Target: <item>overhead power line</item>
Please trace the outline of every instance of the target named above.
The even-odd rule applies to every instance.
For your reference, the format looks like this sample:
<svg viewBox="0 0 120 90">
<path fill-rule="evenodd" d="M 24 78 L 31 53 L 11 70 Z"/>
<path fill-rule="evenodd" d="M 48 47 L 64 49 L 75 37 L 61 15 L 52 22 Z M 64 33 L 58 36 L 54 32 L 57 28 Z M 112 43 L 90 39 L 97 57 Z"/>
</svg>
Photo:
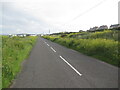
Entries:
<svg viewBox="0 0 120 90">
<path fill-rule="evenodd" d="M 82 13 L 81 13 L 72 19 L 71 21 L 73 21 L 87 13 L 99 6 L 107 0 L 104 0 L 96 4 L 92 7 Z"/>
</svg>

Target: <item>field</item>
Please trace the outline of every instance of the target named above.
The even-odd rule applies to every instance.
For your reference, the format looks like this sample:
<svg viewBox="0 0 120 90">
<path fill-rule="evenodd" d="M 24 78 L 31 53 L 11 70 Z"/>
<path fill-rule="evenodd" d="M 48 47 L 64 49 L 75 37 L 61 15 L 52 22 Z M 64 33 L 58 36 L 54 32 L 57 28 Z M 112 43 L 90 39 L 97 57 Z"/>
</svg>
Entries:
<svg viewBox="0 0 120 90">
<path fill-rule="evenodd" d="M 71 33 L 67 34 L 69 33 L 63 33 L 56 35 L 55 34 L 51 35 L 46 35 L 42 37 L 52 41 L 60 44 L 69 48 L 71 48 L 87 55 L 91 56 L 108 63 L 113 65 L 116 66 L 120 67 L 120 65 L 118 63 L 120 62 L 119 59 L 120 56 L 118 52 L 118 46 L 120 46 L 120 45 L 117 44 L 119 44 L 118 37 L 118 32 L 120 31 L 116 30 L 103 30 L 105 31 L 89 32 L 83 32 Z"/>
<path fill-rule="evenodd" d="M 38 38 L 33 36 L 21 37 L 14 37 L 2 36 L 2 88 L 6 88 L 9 87 L 9 86 L 16 76 L 21 69 L 21 65 L 22 61 L 26 59 L 28 56 L 31 50 L 37 39 Z"/>
</svg>

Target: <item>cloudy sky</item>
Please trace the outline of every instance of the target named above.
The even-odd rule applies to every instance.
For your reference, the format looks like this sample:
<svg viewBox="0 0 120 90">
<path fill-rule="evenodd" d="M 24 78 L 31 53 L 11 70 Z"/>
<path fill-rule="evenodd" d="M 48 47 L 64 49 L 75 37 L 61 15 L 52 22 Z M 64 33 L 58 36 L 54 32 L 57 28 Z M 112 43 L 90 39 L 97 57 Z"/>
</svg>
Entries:
<svg viewBox="0 0 120 90">
<path fill-rule="evenodd" d="M 49 29 L 50 31 L 50 33 L 67 31 L 71 31 L 75 32 L 81 30 L 86 30 L 90 28 L 91 27 L 103 25 L 107 25 L 109 26 L 112 24 L 117 24 L 118 22 L 118 4 L 119 0 L 5 0 L 1 0 L 0 3 L 0 26 L 0 30 L 2 30 L 2 33 L 5 34 L 24 33 L 49 33 Z"/>
</svg>

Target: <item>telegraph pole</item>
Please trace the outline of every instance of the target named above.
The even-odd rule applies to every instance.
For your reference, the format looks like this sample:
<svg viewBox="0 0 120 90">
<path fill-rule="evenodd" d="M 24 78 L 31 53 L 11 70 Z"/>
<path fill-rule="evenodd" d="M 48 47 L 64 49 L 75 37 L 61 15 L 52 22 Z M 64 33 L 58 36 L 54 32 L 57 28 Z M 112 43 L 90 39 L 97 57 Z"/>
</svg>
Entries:
<svg viewBox="0 0 120 90">
<path fill-rule="evenodd" d="M 49 36 L 50 34 L 50 28 L 49 30 Z"/>
</svg>

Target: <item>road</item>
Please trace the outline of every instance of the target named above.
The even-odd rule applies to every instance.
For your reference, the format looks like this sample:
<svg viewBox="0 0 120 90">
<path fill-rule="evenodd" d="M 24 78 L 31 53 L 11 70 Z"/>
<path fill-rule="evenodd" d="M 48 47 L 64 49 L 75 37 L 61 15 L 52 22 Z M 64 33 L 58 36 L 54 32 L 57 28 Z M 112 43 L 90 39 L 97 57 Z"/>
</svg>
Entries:
<svg viewBox="0 0 120 90">
<path fill-rule="evenodd" d="M 42 38 L 38 38 L 38 40 L 36 44 L 33 48 L 28 59 L 24 61 L 22 65 L 22 69 L 20 73 L 15 80 L 11 88 L 117 88 L 118 86 L 118 68 L 111 65 L 103 62 L 94 58 L 84 55 L 74 50 L 70 49 Z"/>
</svg>

